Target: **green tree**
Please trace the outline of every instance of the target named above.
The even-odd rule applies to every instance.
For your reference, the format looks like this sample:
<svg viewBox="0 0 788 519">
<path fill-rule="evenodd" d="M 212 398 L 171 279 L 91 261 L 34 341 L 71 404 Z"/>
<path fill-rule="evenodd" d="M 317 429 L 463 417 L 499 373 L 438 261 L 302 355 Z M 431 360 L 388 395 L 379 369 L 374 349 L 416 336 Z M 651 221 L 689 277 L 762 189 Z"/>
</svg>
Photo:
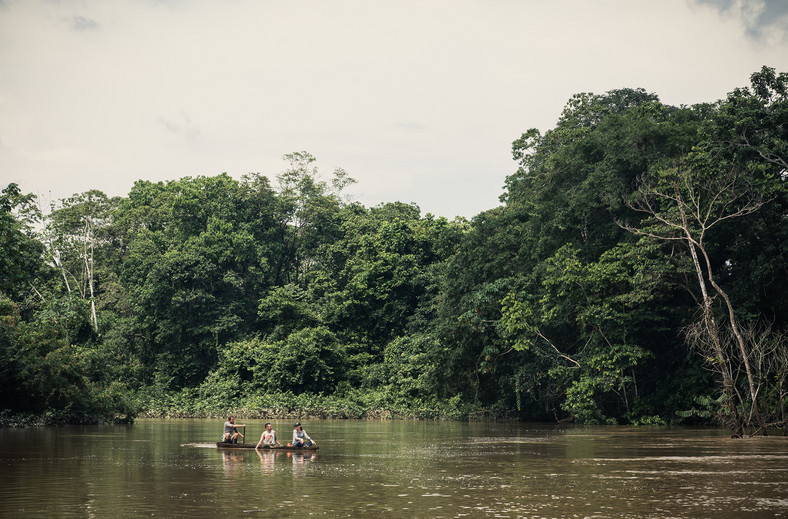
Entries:
<svg viewBox="0 0 788 519">
<path fill-rule="evenodd" d="M 240 183 L 223 174 L 210 178 L 186 178 L 164 184 L 137 183 L 128 200 L 119 205 L 116 234 L 122 250 L 120 283 L 129 287 L 136 341 L 126 348 L 133 348 L 148 368 L 167 373 L 176 387 L 199 384 L 216 363 L 218 349 L 227 343 L 238 340 L 257 329 L 257 307 L 259 296 L 273 281 L 278 232 L 274 216 L 277 210 L 273 192 L 265 179 L 256 175 L 248 175 Z"/>
<path fill-rule="evenodd" d="M 556 128 L 543 135 L 531 129 L 513 144 L 513 156 L 521 168 L 506 180 L 505 206 L 476 215 L 455 256 L 447 264 L 441 288 L 440 335 L 449 338 L 450 344 L 443 364 L 458 382 L 458 387 L 474 388 L 470 398 L 488 402 L 501 397 L 500 384 L 519 386 L 517 393 L 529 391 L 519 383 L 533 377 L 524 373 L 538 373 L 523 364 L 543 362 L 526 355 L 512 354 L 510 341 L 505 340 L 496 324 L 501 318 L 500 302 L 509 292 L 535 293 L 543 289 L 536 275 L 540 264 L 550 258 L 566 242 L 576 243 L 582 260 L 593 261 L 606 250 L 628 237 L 615 224 L 615 217 L 627 211 L 621 197 L 630 190 L 630 181 L 651 162 L 657 162 L 673 146 L 666 137 L 680 121 L 691 119 L 685 113 L 662 106 L 654 95 L 638 90 L 621 90 L 599 96 L 584 94 L 571 98 Z M 574 334 L 572 323 L 566 323 L 566 334 Z"/>
<path fill-rule="evenodd" d="M 23 195 L 16 184 L 12 183 L 5 187 L 0 195 L 0 295 L 18 296 L 29 288 L 34 274 L 39 268 L 43 251 L 43 246 L 34 236 L 31 225 L 37 222 L 40 216 L 34 203 L 33 195 Z"/>
<path fill-rule="evenodd" d="M 310 301 L 306 292 L 295 285 L 291 284 L 274 288 L 268 295 L 261 300 L 258 306 L 258 315 L 264 329 L 271 330 L 268 337 L 273 340 L 280 340 L 294 332 L 301 329 L 314 327 L 320 324 L 322 320 L 320 313 Z"/>
<path fill-rule="evenodd" d="M 651 251 L 628 244 L 623 244 L 603 254 L 597 263 L 585 264 L 579 259 L 579 252 L 571 246 L 562 247 L 544 266 L 540 298 L 511 294 L 503 299 L 500 325 L 515 350 L 531 350 L 537 357 L 550 359 L 548 374 L 555 386 L 566 393 L 562 407 L 578 421 L 594 423 L 637 419 L 635 408 L 639 402 L 638 366 L 654 355 L 636 342 L 659 322 L 653 313 L 655 296 L 659 291 L 663 269 Z M 565 331 L 566 326 L 571 326 L 572 334 Z"/>
</svg>

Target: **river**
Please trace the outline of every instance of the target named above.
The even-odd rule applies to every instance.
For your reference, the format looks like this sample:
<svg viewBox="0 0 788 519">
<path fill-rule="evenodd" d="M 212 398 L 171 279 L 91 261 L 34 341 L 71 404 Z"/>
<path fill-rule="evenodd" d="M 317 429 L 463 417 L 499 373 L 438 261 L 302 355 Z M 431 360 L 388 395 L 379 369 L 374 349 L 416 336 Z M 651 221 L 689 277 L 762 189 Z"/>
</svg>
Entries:
<svg viewBox="0 0 788 519">
<path fill-rule="evenodd" d="M 747 518 L 788 517 L 788 439 L 776 436 L 732 440 L 720 429 L 555 426 L 548 424 L 325 420 L 304 422 L 304 428 L 321 446 L 317 453 L 231 452 L 217 450 L 214 443 L 221 434 L 222 420 L 188 420 L 139 420 L 135 425 L 17 429 L 0 429 L 0 517 L 157 517 L 227 517 L 523 518 Z M 291 421 L 272 421 L 281 440 L 288 441 L 292 433 Z M 246 421 L 249 440 L 256 441 L 263 430 L 263 420 Z"/>
</svg>

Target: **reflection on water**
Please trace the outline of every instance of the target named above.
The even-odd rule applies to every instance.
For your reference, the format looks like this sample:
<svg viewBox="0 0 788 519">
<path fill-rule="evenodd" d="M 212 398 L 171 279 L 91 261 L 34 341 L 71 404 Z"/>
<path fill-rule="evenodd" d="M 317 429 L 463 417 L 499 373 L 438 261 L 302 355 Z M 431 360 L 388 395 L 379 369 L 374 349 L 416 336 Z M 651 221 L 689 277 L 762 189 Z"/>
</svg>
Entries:
<svg viewBox="0 0 788 519">
<path fill-rule="evenodd" d="M 257 450 L 255 451 L 260 459 L 262 470 L 264 474 L 269 475 L 274 474 L 274 467 L 275 457 L 277 453 L 273 451 L 261 451 Z"/>
<path fill-rule="evenodd" d="M 240 462 L 245 461 L 243 457 L 245 454 L 238 451 L 225 451 L 221 451 L 223 462 L 224 474 L 229 477 L 235 477 L 239 472 L 243 470 L 243 466 Z"/>
<path fill-rule="evenodd" d="M 305 466 L 311 465 L 311 464 L 316 458 L 316 453 L 288 452 L 287 456 L 291 458 L 293 471 L 293 476 L 304 476 Z"/>
<path fill-rule="evenodd" d="M 249 517 L 522 517 L 664 517 L 691 518 L 788 517 L 788 439 L 777 437 L 730 440 L 723 431 L 673 428 L 581 427 L 523 424 L 484 424 L 421 422 L 312 421 L 309 432 L 320 442 L 320 452 L 299 452 L 218 450 L 212 441 L 222 423 L 205 420 L 141 421 L 132 426 L 83 427 L 0 430 L 0 517 L 24 515 L 35 517 L 223 517 L 242 514 Z M 250 433 L 262 431 L 264 421 L 247 423 Z"/>
</svg>

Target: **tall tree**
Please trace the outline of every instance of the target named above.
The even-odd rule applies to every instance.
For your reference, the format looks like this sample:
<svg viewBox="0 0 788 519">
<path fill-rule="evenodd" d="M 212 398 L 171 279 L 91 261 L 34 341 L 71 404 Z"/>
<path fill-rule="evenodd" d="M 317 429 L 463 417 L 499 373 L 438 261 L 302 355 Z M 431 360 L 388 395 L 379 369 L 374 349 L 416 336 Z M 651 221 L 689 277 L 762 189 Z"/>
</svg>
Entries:
<svg viewBox="0 0 788 519">
<path fill-rule="evenodd" d="M 77 290 L 81 297 L 90 303 L 91 323 L 98 332 L 98 320 L 96 310 L 96 250 L 102 243 L 106 243 L 105 230 L 109 224 L 113 202 L 103 192 L 91 190 L 61 201 L 59 207 L 54 207 L 48 218 L 46 233 L 52 261 L 61 271 L 66 291 Z"/>
<path fill-rule="evenodd" d="M 731 298 L 718 282 L 707 239 L 710 231 L 728 220 L 745 216 L 760 209 L 764 203 L 764 191 L 738 171 L 726 169 L 721 171 L 715 166 L 697 161 L 693 164 L 660 171 L 657 176 L 641 180 L 640 186 L 631 204 L 632 209 L 648 214 L 658 225 L 646 227 L 628 227 L 632 232 L 664 240 L 675 240 L 683 242 L 689 251 L 697 277 L 697 285 L 701 294 L 703 344 L 709 344 L 716 362 L 720 363 L 726 397 L 729 401 L 735 433 L 740 435 L 747 419 L 742 424 L 733 408 L 735 400 L 734 366 L 723 348 L 723 338 L 713 311 L 713 300 L 709 287 L 723 300 L 727 315 L 726 325 L 734 337 L 740 360 L 746 373 L 749 392 L 749 403 L 761 429 L 765 426 L 759 410 L 755 378 L 750 362 L 750 353 L 745 343 Z"/>
<path fill-rule="evenodd" d="M 321 178 L 316 163 L 316 158 L 307 152 L 302 151 L 287 154 L 282 158 L 289 163 L 287 169 L 277 177 L 279 185 L 279 216 L 283 239 L 282 256 L 278 263 L 276 284 L 301 284 L 305 275 L 310 271 L 315 262 L 317 251 L 322 244 L 335 238 L 338 230 L 337 216 L 341 203 L 341 190 L 355 182 L 341 167 L 333 172 L 331 184 Z"/>
</svg>

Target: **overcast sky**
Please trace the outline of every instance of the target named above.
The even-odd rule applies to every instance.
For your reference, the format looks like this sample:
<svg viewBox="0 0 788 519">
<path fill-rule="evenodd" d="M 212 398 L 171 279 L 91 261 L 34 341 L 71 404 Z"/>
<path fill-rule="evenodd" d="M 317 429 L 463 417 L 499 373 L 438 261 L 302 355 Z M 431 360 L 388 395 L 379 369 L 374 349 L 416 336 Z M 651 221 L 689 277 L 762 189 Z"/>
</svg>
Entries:
<svg viewBox="0 0 788 519">
<path fill-rule="evenodd" d="M 391 201 L 415 202 L 427 214 L 470 217 L 498 205 L 505 177 L 517 169 L 510 155 L 511 142 L 528 128 L 551 129 L 570 95 L 581 92 L 602 93 L 620 87 L 643 87 L 673 106 L 715 100 L 749 82 L 749 76 L 764 64 L 788 72 L 788 0 L 455 0 L 0 0 L 0 188 L 13 181 L 50 201 L 95 188 L 112 196 L 127 194 L 136 179 L 156 181 L 227 172 L 236 178 L 255 171 L 274 179 L 286 166 L 281 155 L 296 151 L 310 151 L 325 177 L 339 166 L 360 182 L 351 188 L 353 197 L 368 206 Z"/>
</svg>

